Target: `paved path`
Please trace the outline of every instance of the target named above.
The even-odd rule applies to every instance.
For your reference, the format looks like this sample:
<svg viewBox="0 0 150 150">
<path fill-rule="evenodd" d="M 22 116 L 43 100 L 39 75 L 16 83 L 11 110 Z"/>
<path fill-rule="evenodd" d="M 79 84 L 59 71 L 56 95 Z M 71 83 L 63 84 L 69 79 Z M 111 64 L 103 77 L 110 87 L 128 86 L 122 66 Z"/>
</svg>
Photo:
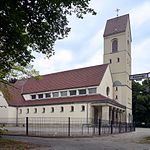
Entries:
<svg viewBox="0 0 150 150">
<path fill-rule="evenodd" d="M 41 144 L 44 146 L 36 148 L 36 150 L 150 150 L 150 144 L 143 144 L 139 143 L 143 137 L 150 136 L 150 129 L 146 129 L 138 128 L 135 132 L 120 134 L 105 136 L 99 137 L 79 138 L 48 138 L 32 137 L 12 136 L 5 136 L 8 138 L 12 138 L 18 140 L 32 143 L 37 144 Z"/>
</svg>

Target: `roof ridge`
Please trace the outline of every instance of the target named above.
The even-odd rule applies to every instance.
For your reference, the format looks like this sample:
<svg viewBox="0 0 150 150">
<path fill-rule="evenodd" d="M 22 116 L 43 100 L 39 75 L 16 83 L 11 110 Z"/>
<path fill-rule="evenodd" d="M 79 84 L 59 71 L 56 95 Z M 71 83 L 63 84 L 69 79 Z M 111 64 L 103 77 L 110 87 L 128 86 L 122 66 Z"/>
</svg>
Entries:
<svg viewBox="0 0 150 150">
<path fill-rule="evenodd" d="M 129 16 L 129 14 L 124 14 L 126 15 L 123 15 L 111 18 L 106 21 L 117 19 L 118 17 L 118 19 L 122 17 Z"/>
<path fill-rule="evenodd" d="M 56 74 L 63 73 L 67 72 L 80 70 L 85 69 L 93 68 L 93 67 L 106 66 L 104 65 L 108 66 L 108 64 L 99 64 L 101 65 L 96 65 L 84 67 L 72 69 L 61 71 L 51 73 L 42 75 L 39 76 L 46 76 Z M 32 77 L 28 79 L 34 78 Z"/>
</svg>

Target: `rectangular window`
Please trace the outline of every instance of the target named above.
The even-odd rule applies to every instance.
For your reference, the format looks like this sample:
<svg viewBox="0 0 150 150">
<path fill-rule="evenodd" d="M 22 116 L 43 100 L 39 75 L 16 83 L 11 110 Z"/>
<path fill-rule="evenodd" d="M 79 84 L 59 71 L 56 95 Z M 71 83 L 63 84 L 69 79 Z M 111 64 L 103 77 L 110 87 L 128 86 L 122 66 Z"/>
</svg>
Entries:
<svg viewBox="0 0 150 150">
<path fill-rule="evenodd" d="M 62 91 L 60 92 L 61 96 L 62 97 L 68 96 L 67 95 L 67 91 Z"/>
<path fill-rule="evenodd" d="M 31 99 L 36 99 L 36 95 L 31 95 Z"/>
<path fill-rule="evenodd" d="M 19 109 L 19 113 L 22 114 L 22 109 Z"/>
<path fill-rule="evenodd" d="M 43 94 L 38 94 L 38 98 L 41 99 L 43 98 Z"/>
<path fill-rule="evenodd" d="M 52 94 L 54 98 L 59 97 L 59 92 L 53 92 Z"/>
<path fill-rule="evenodd" d="M 34 108 L 34 113 L 37 113 L 37 108 Z"/>
<path fill-rule="evenodd" d="M 29 108 L 27 108 L 27 114 L 29 114 Z"/>
<path fill-rule="evenodd" d="M 74 112 L 74 106 L 71 106 L 71 108 L 70 112 Z"/>
<path fill-rule="evenodd" d="M 61 107 L 61 108 L 60 112 L 64 112 L 64 107 Z"/>
<path fill-rule="evenodd" d="M 51 107 L 51 113 L 54 113 L 54 107 Z"/>
<path fill-rule="evenodd" d="M 120 62 L 120 58 L 117 58 L 117 62 Z"/>
<path fill-rule="evenodd" d="M 89 94 L 94 94 L 98 91 L 95 91 L 98 89 L 94 88 L 89 88 L 88 90 Z"/>
<path fill-rule="evenodd" d="M 45 97 L 48 98 L 52 97 L 51 96 L 51 93 L 45 93 Z"/>
<path fill-rule="evenodd" d="M 114 88 L 117 90 L 115 91 L 118 91 L 118 87 Z"/>
<path fill-rule="evenodd" d="M 82 104 L 81 109 L 82 112 L 85 111 L 85 106 L 83 105 Z"/>
<path fill-rule="evenodd" d="M 118 96 L 116 95 L 115 99 L 118 100 Z"/>
<path fill-rule="evenodd" d="M 86 94 L 86 89 L 83 89 L 79 90 L 79 95 L 83 95 Z"/>
<path fill-rule="evenodd" d="M 44 107 L 42 113 L 45 113 L 45 109 Z"/>
<path fill-rule="evenodd" d="M 109 61 L 110 65 L 112 62 L 111 58 Z"/>
<path fill-rule="evenodd" d="M 77 94 L 76 90 L 70 90 L 72 91 L 68 91 L 70 92 L 70 96 L 76 95 Z"/>
</svg>

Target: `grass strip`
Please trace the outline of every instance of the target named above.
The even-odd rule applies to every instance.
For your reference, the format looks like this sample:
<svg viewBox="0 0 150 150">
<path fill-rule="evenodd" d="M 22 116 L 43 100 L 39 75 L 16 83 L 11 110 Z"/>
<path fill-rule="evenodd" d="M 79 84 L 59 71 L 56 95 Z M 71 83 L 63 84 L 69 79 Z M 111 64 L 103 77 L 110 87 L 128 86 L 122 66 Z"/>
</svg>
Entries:
<svg viewBox="0 0 150 150">
<path fill-rule="evenodd" d="M 13 150 L 23 150 L 35 148 L 40 146 L 38 145 L 25 142 L 18 141 L 10 139 L 0 138 L 0 149 L 5 149 L 10 150 L 8 149 Z"/>
</svg>

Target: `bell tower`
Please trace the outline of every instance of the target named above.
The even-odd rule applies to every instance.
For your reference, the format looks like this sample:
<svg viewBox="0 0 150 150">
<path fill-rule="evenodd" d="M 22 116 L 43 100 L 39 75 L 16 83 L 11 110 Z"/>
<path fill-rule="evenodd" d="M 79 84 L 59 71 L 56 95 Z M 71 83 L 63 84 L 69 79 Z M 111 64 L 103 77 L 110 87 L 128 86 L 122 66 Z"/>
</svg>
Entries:
<svg viewBox="0 0 150 150">
<path fill-rule="evenodd" d="M 132 120 L 132 85 L 130 79 L 129 81 L 129 76 L 131 73 L 131 44 L 132 40 L 130 27 L 130 23 L 129 14 L 125 14 L 127 15 L 120 16 L 107 20 L 103 37 L 104 37 L 104 55 L 103 60 L 104 64 L 109 64 L 112 76 L 113 82 L 113 99 L 119 103 L 125 106 L 126 106 L 126 121 L 129 122 Z"/>
</svg>

